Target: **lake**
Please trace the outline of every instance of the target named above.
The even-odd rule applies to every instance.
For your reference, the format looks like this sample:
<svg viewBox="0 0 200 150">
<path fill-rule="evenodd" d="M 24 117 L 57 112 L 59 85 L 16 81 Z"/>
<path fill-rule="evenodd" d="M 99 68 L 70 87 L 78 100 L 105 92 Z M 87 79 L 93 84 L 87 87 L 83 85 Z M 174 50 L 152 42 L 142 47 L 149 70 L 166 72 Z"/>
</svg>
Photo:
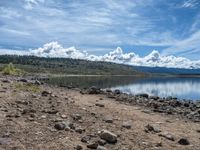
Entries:
<svg viewBox="0 0 200 150">
<path fill-rule="evenodd" d="M 50 78 L 47 82 L 54 85 L 62 86 L 66 86 L 70 85 L 81 88 L 85 88 L 89 87 L 94 86 L 105 89 L 105 88 L 118 89 L 122 91 L 123 92 L 132 94 L 147 93 L 147 94 L 162 97 L 166 97 L 171 96 L 176 97 L 180 99 L 200 100 L 200 78 L 196 77 L 160 77 L 142 78 L 130 76 L 67 76 L 63 77 L 56 77 Z"/>
</svg>

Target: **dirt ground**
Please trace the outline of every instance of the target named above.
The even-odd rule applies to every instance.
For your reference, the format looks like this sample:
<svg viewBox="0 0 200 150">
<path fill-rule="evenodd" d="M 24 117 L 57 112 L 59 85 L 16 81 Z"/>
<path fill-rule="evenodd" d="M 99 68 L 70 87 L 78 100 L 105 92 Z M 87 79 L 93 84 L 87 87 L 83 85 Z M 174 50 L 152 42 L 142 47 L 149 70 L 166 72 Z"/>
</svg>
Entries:
<svg viewBox="0 0 200 150">
<path fill-rule="evenodd" d="M 108 150 L 171 150 L 175 149 L 182 150 L 200 150 L 200 123 L 192 122 L 188 120 L 184 120 L 173 116 L 151 112 L 139 106 L 131 106 L 118 102 L 113 99 L 108 98 L 104 95 L 99 94 L 97 95 L 81 94 L 79 89 L 70 89 L 55 87 L 51 87 L 47 85 L 31 85 L 26 82 L 28 81 L 18 81 L 15 79 L 10 78 L 5 80 L 2 76 L 0 79 L 0 150 L 53 150 L 60 150 L 91 149 L 91 148 L 96 149 L 99 144 L 99 150 L 104 148 Z M 100 138 L 100 130 L 108 130 L 117 136 L 117 142 L 112 144 Z M 64 129 L 59 129 L 55 127 L 55 124 L 62 122 L 69 123 L 73 125 Z M 187 139 L 188 143 L 185 145 L 178 143 L 181 138 Z M 152 130 L 145 127 L 149 124 L 154 129 Z"/>
</svg>

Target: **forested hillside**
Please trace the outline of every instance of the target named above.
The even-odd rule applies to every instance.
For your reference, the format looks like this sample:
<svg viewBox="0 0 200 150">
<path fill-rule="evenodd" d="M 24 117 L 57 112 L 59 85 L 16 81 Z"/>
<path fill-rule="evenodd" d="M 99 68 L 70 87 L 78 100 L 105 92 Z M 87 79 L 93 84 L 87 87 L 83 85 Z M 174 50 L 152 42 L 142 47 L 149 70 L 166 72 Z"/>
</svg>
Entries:
<svg viewBox="0 0 200 150">
<path fill-rule="evenodd" d="M 64 58 L 48 58 L 44 57 L 28 56 L 7 55 L 6 55 L 0 55 L 0 67 L 1 71 L 2 69 L 5 64 L 12 63 L 18 68 L 22 69 L 27 72 L 34 73 L 41 73 L 62 74 L 78 74 L 99 75 L 134 75 L 139 74 L 138 72 L 134 70 L 134 67 L 126 65 L 117 64 L 108 62 L 99 62 L 83 60 Z"/>
</svg>

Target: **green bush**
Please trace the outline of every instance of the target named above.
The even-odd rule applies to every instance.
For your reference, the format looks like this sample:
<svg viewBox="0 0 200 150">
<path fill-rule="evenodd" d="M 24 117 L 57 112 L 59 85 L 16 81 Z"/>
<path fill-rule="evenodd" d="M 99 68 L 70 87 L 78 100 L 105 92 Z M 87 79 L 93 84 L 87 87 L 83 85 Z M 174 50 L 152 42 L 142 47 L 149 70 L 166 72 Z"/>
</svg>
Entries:
<svg viewBox="0 0 200 150">
<path fill-rule="evenodd" d="M 11 63 L 9 63 L 9 64 L 5 66 L 2 72 L 3 74 L 8 75 L 19 75 L 23 74 L 23 71 L 20 69 L 15 68 L 13 64 Z"/>
</svg>

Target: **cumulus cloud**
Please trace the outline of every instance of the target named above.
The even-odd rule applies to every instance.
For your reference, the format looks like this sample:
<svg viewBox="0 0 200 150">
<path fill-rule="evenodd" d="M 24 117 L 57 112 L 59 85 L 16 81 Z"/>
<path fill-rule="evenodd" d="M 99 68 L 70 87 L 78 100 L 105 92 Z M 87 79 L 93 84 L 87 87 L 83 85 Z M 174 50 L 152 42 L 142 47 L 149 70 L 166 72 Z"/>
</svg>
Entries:
<svg viewBox="0 0 200 150">
<path fill-rule="evenodd" d="M 48 43 L 37 49 L 30 50 L 29 53 L 32 55 L 46 57 L 60 57 L 78 59 L 84 59 L 94 61 L 101 61 L 112 62 L 137 66 L 161 67 L 176 68 L 200 68 L 200 61 L 192 61 L 186 58 L 182 57 L 176 57 L 171 55 L 167 56 L 165 55 L 161 55 L 158 51 L 154 50 L 148 55 L 143 57 L 141 57 L 133 52 L 129 53 L 124 53 L 122 49 L 118 46 L 116 50 L 110 52 L 107 54 L 99 56 L 95 55 L 89 55 L 87 52 L 76 49 L 75 47 L 65 48 L 62 46 L 57 42 L 50 42 L 52 43 Z"/>
<path fill-rule="evenodd" d="M 46 57 L 61 57 L 77 59 L 82 59 L 86 57 L 87 55 L 87 53 L 86 52 L 82 52 L 79 50 L 78 50 L 74 47 L 67 48 L 63 48 L 60 44 L 57 43 L 59 42 L 52 42 L 50 43 L 44 44 L 43 47 L 37 48 L 39 49 L 30 50 L 30 54 L 32 55 Z"/>
</svg>

